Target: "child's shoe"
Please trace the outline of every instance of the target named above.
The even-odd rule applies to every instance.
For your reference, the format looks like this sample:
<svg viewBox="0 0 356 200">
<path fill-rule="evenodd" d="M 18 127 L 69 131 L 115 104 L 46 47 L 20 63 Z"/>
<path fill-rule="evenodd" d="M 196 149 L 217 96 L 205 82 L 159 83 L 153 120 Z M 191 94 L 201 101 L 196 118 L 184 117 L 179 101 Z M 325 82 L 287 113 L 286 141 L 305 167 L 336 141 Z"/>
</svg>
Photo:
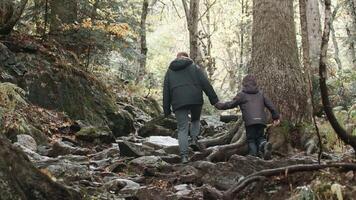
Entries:
<svg viewBox="0 0 356 200">
<path fill-rule="evenodd" d="M 264 145 L 264 159 L 266 160 L 270 160 L 272 157 L 272 144 L 268 142 L 267 141 Z"/>
</svg>

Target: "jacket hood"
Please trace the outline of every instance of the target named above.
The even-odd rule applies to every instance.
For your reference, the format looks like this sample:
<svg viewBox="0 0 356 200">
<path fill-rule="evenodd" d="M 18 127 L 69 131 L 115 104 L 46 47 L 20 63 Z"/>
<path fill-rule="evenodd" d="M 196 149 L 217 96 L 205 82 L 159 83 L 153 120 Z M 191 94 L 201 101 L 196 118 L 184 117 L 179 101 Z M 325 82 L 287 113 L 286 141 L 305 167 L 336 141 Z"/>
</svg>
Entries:
<svg viewBox="0 0 356 200">
<path fill-rule="evenodd" d="M 249 94 L 254 94 L 258 93 L 258 88 L 256 83 L 257 82 L 253 80 L 249 80 L 245 79 L 242 83 L 242 91 Z"/>
<path fill-rule="evenodd" d="M 178 71 L 184 69 L 192 64 L 194 62 L 191 59 L 187 58 L 177 58 L 171 62 L 169 68 L 170 69 L 174 71 Z"/>
<path fill-rule="evenodd" d="M 242 91 L 249 94 L 255 94 L 259 92 L 257 85 L 243 85 L 243 87 Z"/>
<path fill-rule="evenodd" d="M 243 80 L 242 85 L 243 83 L 243 87 L 242 91 L 249 94 L 255 94 L 259 92 L 255 77 L 251 75 L 247 75 Z"/>
</svg>

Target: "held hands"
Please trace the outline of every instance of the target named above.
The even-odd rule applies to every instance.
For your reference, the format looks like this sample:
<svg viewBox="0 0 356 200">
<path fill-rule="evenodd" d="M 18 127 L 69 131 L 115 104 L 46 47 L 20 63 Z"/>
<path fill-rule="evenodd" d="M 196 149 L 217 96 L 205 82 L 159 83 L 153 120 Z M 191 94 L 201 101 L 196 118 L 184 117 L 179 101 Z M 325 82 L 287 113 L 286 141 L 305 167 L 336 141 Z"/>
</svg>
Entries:
<svg viewBox="0 0 356 200">
<path fill-rule="evenodd" d="M 219 101 L 220 102 L 218 102 L 215 104 L 214 105 L 216 109 L 221 110 L 222 110 L 224 104 L 223 103 Z"/>
</svg>

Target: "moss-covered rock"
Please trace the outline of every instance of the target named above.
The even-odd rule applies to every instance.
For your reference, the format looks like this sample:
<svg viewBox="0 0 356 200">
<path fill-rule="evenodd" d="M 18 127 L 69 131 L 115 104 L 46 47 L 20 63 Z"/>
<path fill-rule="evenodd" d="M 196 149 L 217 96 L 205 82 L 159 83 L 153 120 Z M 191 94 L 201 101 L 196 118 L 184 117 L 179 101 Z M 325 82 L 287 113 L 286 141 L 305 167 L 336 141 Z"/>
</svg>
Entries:
<svg viewBox="0 0 356 200">
<path fill-rule="evenodd" d="M 14 84 L 7 82 L 3 83 L 0 83 L 0 108 L 1 130 L 1 134 L 3 134 L 13 142 L 17 142 L 17 135 L 22 134 L 27 134 L 31 136 L 35 139 L 37 143 L 42 144 L 47 144 L 48 140 L 45 134 L 44 134 L 30 123 L 29 120 L 24 117 L 19 110 L 27 108 L 29 105 L 25 97 L 26 93 L 24 90 Z"/>
<path fill-rule="evenodd" d="M 113 133 L 115 137 L 126 136 L 130 133 L 132 133 L 134 130 L 133 122 L 134 122 L 133 118 L 131 114 L 125 110 L 120 110 L 120 111 L 113 113 L 108 113 L 107 116 L 109 120 L 108 125 Z"/>
<path fill-rule="evenodd" d="M 5 83 L 0 83 L 0 107 L 9 111 L 13 111 L 17 108 L 22 108 L 28 106 L 28 104 L 26 100 L 25 99 L 26 92 L 21 88 L 14 84 L 7 82 L 3 82 Z"/>
<path fill-rule="evenodd" d="M 143 137 L 154 136 L 171 136 L 173 135 L 175 130 L 176 130 L 177 124 L 176 120 L 173 118 L 158 117 L 148 122 L 140 129 L 139 128 L 138 135 L 139 135 Z"/>
<path fill-rule="evenodd" d="M 63 111 L 72 119 L 77 120 L 83 120 L 93 125 L 98 126 L 109 125 L 117 135 L 125 135 L 133 131 L 132 127 L 133 123 L 132 117 L 127 113 L 115 115 L 111 113 L 121 113 L 121 109 L 116 105 L 114 95 L 108 91 L 104 84 L 93 75 L 79 68 L 79 64 L 69 52 L 58 50 L 58 46 L 41 47 L 41 51 L 34 53 L 12 53 L 5 45 L 1 45 L 0 50 L 7 56 L 1 56 L 0 59 L 3 63 L 0 62 L 0 81 L 4 81 L 8 80 L 22 88 L 20 91 L 28 93 L 28 101 L 33 104 L 37 105 L 50 110 Z M 127 127 L 118 127 L 117 123 L 123 121 L 128 124 Z"/>
<path fill-rule="evenodd" d="M 75 133 L 75 135 L 77 139 L 89 142 L 100 143 L 111 143 L 115 142 L 115 138 L 113 134 L 109 128 L 107 127 L 99 127 L 89 126 L 87 127 L 83 127 L 79 132 Z"/>
</svg>

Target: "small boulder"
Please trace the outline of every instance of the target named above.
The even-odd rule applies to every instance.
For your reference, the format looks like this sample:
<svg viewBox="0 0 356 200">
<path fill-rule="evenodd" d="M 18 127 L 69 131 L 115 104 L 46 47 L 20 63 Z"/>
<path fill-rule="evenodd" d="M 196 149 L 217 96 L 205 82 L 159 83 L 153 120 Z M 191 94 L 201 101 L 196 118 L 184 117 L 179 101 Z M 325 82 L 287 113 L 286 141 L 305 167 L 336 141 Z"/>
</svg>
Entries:
<svg viewBox="0 0 356 200">
<path fill-rule="evenodd" d="M 60 155 L 66 155 L 70 154 L 77 155 L 86 155 L 94 152 L 93 151 L 93 150 L 86 148 L 75 147 L 73 146 L 68 142 L 58 141 L 59 142 L 55 142 L 50 150 L 49 149 L 48 155 L 52 157 L 56 157 Z"/>
<path fill-rule="evenodd" d="M 140 168 L 140 169 L 149 168 L 157 168 L 159 169 L 163 167 L 169 166 L 169 164 L 161 159 L 160 157 L 154 156 L 143 156 L 138 158 L 137 158 L 129 162 L 129 164 Z"/>
<path fill-rule="evenodd" d="M 120 156 L 120 150 L 119 146 L 113 146 L 113 147 L 106 149 L 104 149 L 104 150 L 91 155 L 90 155 L 93 161 L 94 160 L 101 160 L 109 158 L 116 158 Z"/>
<path fill-rule="evenodd" d="M 51 174 L 58 179 L 58 178 L 62 178 L 65 182 L 69 182 L 68 183 L 73 181 L 85 179 L 90 179 L 91 175 L 88 168 L 89 162 L 85 162 L 83 161 L 78 163 L 79 159 L 83 160 L 85 158 L 76 156 L 72 158 L 68 157 L 61 157 L 54 159 L 50 159 L 42 161 L 36 162 L 35 165 L 40 169 L 48 171 Z"/>
<path fill-rule="evenodd" d="M 16 136 L 17 138 L 17 142 L 14 143 L 20 146 L 24 147 L 31 150 L 32 151 L 36 152 L 37 150 L 37 144 L 34 138 L 29 135 L 24 134 L 20 134 Z"/>
<path fill-rule="evenodd" d="M 123 156 L 132 157 L 138 157 L 150 154 L 155 150 L 153 148 L 146 145 L 144 145 L 140 143 L 134 143 L 127 141 L 118 141 L 118 143 L 121 155 Z"/>
<path fill-rule="evenodd" d="M 99 127 L 89 126 L 87 127 L 83 127 L 79 132 L 75 133 L 77 139 L 89 142 L 100 143 L 111 143 L 115 142 L 115 138 L 113 134 L 108 127 Z"/>
<path fill-rule="evenodd" d="M 131 114 L 125 110 L 120 110 L 120 111 L 113 113 L 108 113 L 107 116 L 109 120 L 108 125 L 112 132 L 115 137 L 127 136 L 135 130 L 134 127 L 134 122 L 133 118 Z"/>
<path fill-rule="evenodd" d="M 187 184 L 180 184 L 182 185 L 178 185 L 174 186 L 174 190 L 176 191 L 176 195 L 179 197 L 187 196 L 192 192 L 191 187 Z"/>
<path fill-rule="evenodd" d="M 152 147 L 156 149 L 161 149 L 166 147 L 177 146 L 178 146 L 178 140 L 174 138 L 167 136 L 151 136 L 145 139 L 147 140 L 143 143 L 145 144 Z"/>
<path fill-rule="evenodd" d="M 172 136 L 177 127 L 177 123 L 175 119 L 170 117 L 164 118 L 166 117 L 157 117 L 150 121 L 145 124 L 142 128 L 138 130 L 138 135 L 143 137 L 154 136 Z"/>
<path fill-rule="evenodd" d="M 114 179 L 104 184 L 104 188 L 109 192 L 111 193 L 120 194 L 127 197 L 132 196 L 140 189 L 140 185 L 137 183 L 133 181 L 125 179 Z"/>
</svg>

